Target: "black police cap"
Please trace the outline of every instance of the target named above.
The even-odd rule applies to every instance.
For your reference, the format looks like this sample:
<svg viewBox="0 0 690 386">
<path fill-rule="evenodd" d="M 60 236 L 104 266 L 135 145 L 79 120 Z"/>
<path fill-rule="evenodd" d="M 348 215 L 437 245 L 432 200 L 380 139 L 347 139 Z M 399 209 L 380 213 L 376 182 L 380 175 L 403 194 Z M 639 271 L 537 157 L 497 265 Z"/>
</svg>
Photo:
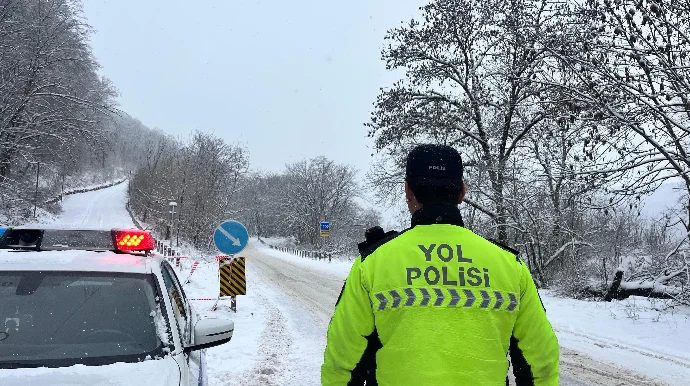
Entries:
<svg viewBox="0 0 690 386">
<path fill-rule="evenodd" d="M 461 183 L 463 178 L 463 169 L 461 156 L 456 149 L 446 145 L 425 144 L 416 146 L 408 155 L 406 165 L 406 179 L 409 181 L 432 181 L 452 183 L 452 184 Z"/>
</svg>

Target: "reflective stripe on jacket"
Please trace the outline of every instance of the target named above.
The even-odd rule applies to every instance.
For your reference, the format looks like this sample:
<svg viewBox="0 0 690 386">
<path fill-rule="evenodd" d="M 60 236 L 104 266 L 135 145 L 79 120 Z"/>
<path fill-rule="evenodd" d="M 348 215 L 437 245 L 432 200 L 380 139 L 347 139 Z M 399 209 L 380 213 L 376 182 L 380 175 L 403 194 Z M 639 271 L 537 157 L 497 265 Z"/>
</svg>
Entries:
<svg viewBox="0 0 690 386">
<path fill-rule="evenodd" d="M 322 375 L 322 385 L 361 384 L 368 373 L 381 385 L 505 385 L 509 363 L 506 356 L 509 349 L 519 385 L 557 386 L 559 353 L 558 343 L 527 267 L 511 250 L 500 247 L 464 228 L 457 207 L 428 206 L 415 212 L 412 228 L 371 247 L 355 260 L 329 326 Z"/>
</svg>

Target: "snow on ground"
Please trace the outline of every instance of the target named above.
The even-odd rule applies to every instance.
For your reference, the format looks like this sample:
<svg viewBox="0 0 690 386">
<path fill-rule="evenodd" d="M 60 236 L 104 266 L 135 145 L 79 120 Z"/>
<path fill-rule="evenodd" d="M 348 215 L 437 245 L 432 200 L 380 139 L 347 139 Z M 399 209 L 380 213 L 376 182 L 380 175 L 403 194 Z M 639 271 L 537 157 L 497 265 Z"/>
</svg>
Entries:
<svg viewBox="0 0 690 386">
<path fill-rule="evenodd" d="M 36 223 L 24 225 L 28 227 L 33 226 L 88 229 L 136 228 L 125 208 L 127 200 L 127 190 L 128 184 L 124 183 L 106 189 L 66 196 L 62 205 L 63 212 L 56 218 L 39 219 Z"/>
<path fill-rule="evenodd" d="M 184 287 L 187 296 L 198 313 L 203 317 L 219 317 L 231 319 L 235 324 L 235 330 L 232 340 L 227 344 L 212 348 L 207 350 L 208 373 L 210 377 L 210 386 L 223 385 L 240 385 L 239 378 L 244 374 L 250 371 L 261 360 L 259 351 L 260 341 L 268 311 L 262 304 L 260 292 L 254 282 L 250 279 L 246 296 L 239 296 L 237 302 L 237 313 L 230 311 L 230 300 L 223 300 L 219 301 L 217 310 L 212 312 L 211 308 L 215 302 L 207 300 L 193 300 L 201 298 L 217 298 L 219 293 L 218 266 L 215 262 L 201 262 L 190 278 L 189 274 L 190 270 L 186 267 L 178 271 L 178 275 L 182 281 L 189 276 L 189 281 Z M 248 267 L 247 276 L 251 278 L 253 273 L 251 265 L 247 263 Z"/>
<path fill-rule="evenodd" d="M 334 309 L 334 305 L 347 272 L 351 263 L 316 264 L 312 261 L 296 258 L 287 254 L 283 255 L 252 241 L 247 249 L 239 255 L 246 257 L 247 275 L 247 295 L 237 297 L 237 314 L 229 310 L 230 300 L 221 300 L 216 311 L 209 310 L 214 302 L 203 300 L 191 300 L 197 311 L 204 317 L 227 317 L 235 322 L 235 332 L 231 342 L 222 346 L 209 349 L 207 353 L 210 386 L 253 385 L 320 385 L 320 368 L 323 358 L 327 326 Z M 205 262 L 211 256 L 192 255 L 179 272 L 179 276 L 184 280 L 189 274 L 189 268 L 195 259 L 201 262 L 185 287 L 185 291 L 189 299 L 216 298 L 219 289 L 216 263 Z"/>
<path fill-rule="evenodd" d="M 344 275 L 329 274 L 327 269 L 318 270 L 308 268 L 309 261 L 299 261 L 292 259 L 282 259 L 266 252 L 267 248 L 252 242 L 247 252 L 247 265 L 254 266 L 255 276 L 247 279 L 261 283 L 267 302 L 284 321 L 285 328 L 281 337 L 283 344 L 287 344 L 289 350 L 282 355 L 290 365 L 286 374 L 277 378 L 277 385 L 320 385 L 320 367 L 323 361 L 323 352 L 325 347 L 327 327 L 334 310 L 335 303 L 343 284 Z M 324 261 L 322 265 L 329 265 Z"/>
<path fill-rule="evenodd" d="M 633 297 L 624 301 L 602 302 L 590 302 L 556 297 L 545 291 L 542 296 L 547 313 L 562 346 L 585 353 L 595 359 L 610 362 L 622 367 L 633 369 L 637 372 L 676 385 L 686 384 L 690 376 L 690 310 L 682 306 L 674 312 L 667 311 L 662 312 L 653 309 L 659 305 L 645 298 Z"/>
</svg>

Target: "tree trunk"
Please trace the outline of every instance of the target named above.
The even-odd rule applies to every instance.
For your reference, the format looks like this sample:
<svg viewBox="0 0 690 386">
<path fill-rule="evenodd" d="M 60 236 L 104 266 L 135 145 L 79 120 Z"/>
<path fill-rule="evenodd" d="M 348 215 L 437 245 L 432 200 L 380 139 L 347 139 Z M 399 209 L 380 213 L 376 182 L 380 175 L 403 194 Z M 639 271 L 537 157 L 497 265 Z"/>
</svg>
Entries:
<svg viewBox="0 0 690 386">
<path fill-rule="evenodd" d="M 604 298 L 605 301 L 610 302 L 613 298 L 618 299 L 618 294 L 622 280 L 623 276 L 623 271 L 619 270 L 618 270 L 615 275 L 611 286 L 606 294 Z"/>
<path fill-rule="evenodd" d="M 508 239 L 507 214 L 507 209 L 505 205 L 505 201 L 503 189 L 503 182 L 504 177 L 502 172 L 498 174 L 496 183 L 494 185 L 494 198 L 496 205 L 497 212 L 496 210 L 497 217 L 495 220 L 497 228 L 497 241 L 500 243 L 506 243 Z"/>
</svg>

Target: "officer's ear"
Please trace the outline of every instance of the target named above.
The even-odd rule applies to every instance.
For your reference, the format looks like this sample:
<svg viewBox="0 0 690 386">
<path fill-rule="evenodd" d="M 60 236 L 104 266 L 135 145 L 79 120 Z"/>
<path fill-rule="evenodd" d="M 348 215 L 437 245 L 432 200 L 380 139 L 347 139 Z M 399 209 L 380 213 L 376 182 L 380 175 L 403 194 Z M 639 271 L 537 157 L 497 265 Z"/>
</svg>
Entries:
<svg viewBox="0 0 690 386">
<path fill-rule="evenodd" d="M 458 200 L 458 204 L 459 206 L 462 202 L 466 193 L 466 186 L 463 181 L 461 192 Z"/>
<path fill-rule="evenodd" d="M 405 191 L 407 206 L 410 213 L 413 213 L 421 207 L 416 198 L 414 193 L 409 185 L 408 181 L 406 179 L 405 182 Z"/>
<path fill-rule="evenodd" d="M 408 203 L 416 199 L 414 195 L 414 193 L 410 187 L 408 182 L 409 181 L 405 180 L 405 190 L 406 200 Z"/>
</svg>

